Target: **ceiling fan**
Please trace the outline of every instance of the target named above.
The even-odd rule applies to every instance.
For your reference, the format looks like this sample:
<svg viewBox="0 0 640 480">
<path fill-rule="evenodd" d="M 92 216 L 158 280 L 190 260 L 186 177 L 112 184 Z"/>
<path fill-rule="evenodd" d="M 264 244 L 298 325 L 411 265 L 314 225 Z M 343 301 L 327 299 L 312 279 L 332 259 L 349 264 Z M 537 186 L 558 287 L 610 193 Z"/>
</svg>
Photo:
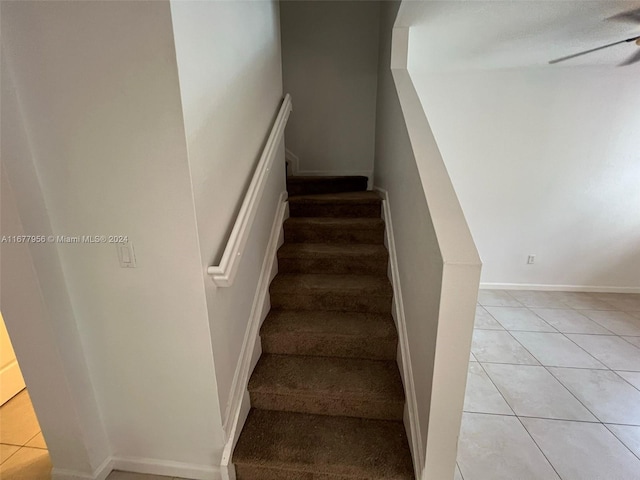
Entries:
<svg viewBox="0 0 640 480">
<path fill-rule="evenodd" d="M 549 61 L 549 64 L 555 64 L 581 56 L 625 43 L 630 43 L 635 42 L 640 47 L 640 35 L 639 35 L 591 49 L 566 56 Z M 640 9 L 636 9 L 628 12 L 624 12 L 613 16 L 606 20 L 610 20 L 637 23 L 640 23 Z M 618 66 L 625 66 L 640 62 L 640 48 L 636 52 Z"/>
</svg>

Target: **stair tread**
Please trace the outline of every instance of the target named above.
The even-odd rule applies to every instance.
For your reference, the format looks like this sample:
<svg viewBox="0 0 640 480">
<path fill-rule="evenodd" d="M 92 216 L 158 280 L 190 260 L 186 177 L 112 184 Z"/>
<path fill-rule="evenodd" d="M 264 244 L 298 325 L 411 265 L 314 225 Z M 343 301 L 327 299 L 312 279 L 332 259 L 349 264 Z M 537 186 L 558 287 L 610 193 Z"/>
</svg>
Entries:
<svg viewBox="0 0 640 480">
<path fill-rule="evenodd" d="M 298 293 L 307 294 L 338 291 L 343 294 L 351 295 L 355 295 L 364 293 L 368 295 L 392 295 L 392 287 L 387 277 L 383 275 L 326 274 L 278 274 L 271 283 L 270 288 L 271 294 L 289 294 L 294 292 Z"/>
<path fill-rule="evenodd" d="M 233 455 L 233 462 L 240 465 L 249 465 L 311 473 L 341 475 L 364 479 L 410 480 L 414 478 L 411 458 L 403 422 L 343 417 L 337 417 L 252 409 L 249 414 Z"/>
<path fill-rule="evenodd" d="M 377 257 L 386 262 L 387 256 L 387 251 L 384 246 L 376 244 L 363 244 L 309 243 L 285 243 L 278 251 L 278 258 L 314 258 L 321 257 L 329 259 L 338 258 L 345 256 L 353 257 L 355 256 L 368 258 L 373 257 Z"/>
<path fill-rule="evenodd" d="M 291 176 L 287 177 L 287 183 L 307 183 L 326 182 L 341 181 L 362 180 L 366 181 L 369 179 L 365 176 L 357 176 L 352 176 Z"/>
<path fill-rule="evenodd" d="M 338 203 L 361 204 L 373 204 L 380 203 L 382 200 L 379 194 L 373 191 L 360 191 L 356 192 L 330 193 L 321 194 L 303 195 L 293 196 L 289 197 L 289 202 L 302 204 L 313 203 Z"/>
<path fill-rule="evenodd" d="M 351 312 L 313 311 L 281 310 L 272 310 L 268 315 L 261 328 L 261 336 L 296 333 L 297 334 L 305 334 L 330 335 L 334 336 L 379 338 L 397 337 L 395 325 L 390 315 L 371 313 Z"/>
<path fill-rule="evenodd" d="M 321 227 L 329 227 L 327 226 L 342 228 L 374 228 L 376 229 L 384 227 L 384 221 L 380 218 L 371 218 L 327 217 L 290 217 L 285 221 L 285 225 L 293 225 Z"/>
<path fill-rule="evenodd" d="M 257 364 L 249 382 L 249 392 L 274 393 L 281 395 L 295 395 L 319 398 L 323 400 L 330 398 L 340 399 L 353 398 L 374 401 L 404 402 L 403 386 L 396 362 L 387 360 L 374 360 L 350 358 L 263 354 Z"/>
</svg>

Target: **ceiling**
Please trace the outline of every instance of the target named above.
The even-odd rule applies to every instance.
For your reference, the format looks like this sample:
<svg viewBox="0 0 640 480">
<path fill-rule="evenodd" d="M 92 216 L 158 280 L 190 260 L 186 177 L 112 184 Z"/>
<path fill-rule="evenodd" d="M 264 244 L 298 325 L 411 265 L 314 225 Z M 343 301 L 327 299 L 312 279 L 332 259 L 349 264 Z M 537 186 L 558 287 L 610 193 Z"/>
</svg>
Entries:
<svg viewBox="0 0 640 480">
<path fill-rule="evenodd" d="M 519 68 L 527 67 L 563 68 L 581 66 L 603 66 L 614 67 L 623 62 L 640 49 L 635 43 L 627 43 L 554 65 L 547 64 L 551 60 L 631 37 L 640 35 L 640 17 L 636 22 L 612 18 L 624 12 L 640 11 L 640 1 L 577 1 L 573 0 L 535 1 L 520 0 L 500 1 L 427 1 L 403 1 L 396 26 L 413 26 L 410 33 L 411 53 L 421 57 L 420 65 L 428 64 L 431 70 L 461 70 Z M 620 68 L 629 69 L 640 69 L 640 63 Z"/>
</svg>

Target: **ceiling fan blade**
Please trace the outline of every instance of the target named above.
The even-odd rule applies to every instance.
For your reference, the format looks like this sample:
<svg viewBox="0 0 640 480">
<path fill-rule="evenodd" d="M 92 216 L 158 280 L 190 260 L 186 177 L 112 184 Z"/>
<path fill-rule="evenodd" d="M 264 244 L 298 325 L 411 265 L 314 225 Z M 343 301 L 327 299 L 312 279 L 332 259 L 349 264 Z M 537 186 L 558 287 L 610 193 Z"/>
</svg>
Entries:
<svg viewBox="0 0 640 480">
<path fill-rule="evenodd" d="M 635 37 L 631 38 L 612 43 L 595 48 L 574 54 L 563 57 L 553 60 L 549 61 L 549 64 L 555 64 L 584 55 L 615 46 L 624 43 L 628 43 L 633 42 L 640 39 L 640 35 Z"/>
<path fill-rule="evenodd" d="M 606 19 L 620 22 L 633 23 L 640 23 L 640 9 L 636 9 L 625 12 L 620 13 L 610 17 Z"/>
<path fill-rule="evenodd" d="M 638 49 L 638 51 L 618 66 L 627 66 L 635 63 L 640 62 L 640 49 Z"/>
</svg>

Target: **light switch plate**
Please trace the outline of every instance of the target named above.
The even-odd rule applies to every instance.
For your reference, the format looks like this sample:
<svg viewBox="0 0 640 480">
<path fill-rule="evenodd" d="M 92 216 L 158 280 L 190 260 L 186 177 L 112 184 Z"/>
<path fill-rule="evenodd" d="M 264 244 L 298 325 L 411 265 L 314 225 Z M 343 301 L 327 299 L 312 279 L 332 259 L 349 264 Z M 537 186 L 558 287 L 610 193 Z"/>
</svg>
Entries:
<svg viewBox="0 0 640 480">
<path fill-rule="evenodd" d="M 118 254 L 119 261 L 121 268 L 136 268 L 136 261 L 134 249 L 132 243 L 128 242 L 126 243 L 121 243 L 116 245 Z"/>
</svg>

